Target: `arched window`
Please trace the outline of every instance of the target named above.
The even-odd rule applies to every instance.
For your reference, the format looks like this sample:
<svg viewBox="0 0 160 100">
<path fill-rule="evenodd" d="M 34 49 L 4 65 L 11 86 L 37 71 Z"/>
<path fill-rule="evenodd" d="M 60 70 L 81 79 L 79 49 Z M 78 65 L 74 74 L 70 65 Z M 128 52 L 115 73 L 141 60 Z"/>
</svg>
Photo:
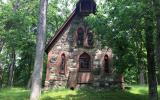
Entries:
<svg viewBox="0 0 160 100">
<path fill-rule="evenodd" d="M 61 57 L 60 69 L 60 73 L 63 74 L 65 74 L 65 67 L 66 63 L 65 58 L 65 54 L 62 54 Z"/>
<path fill-rule="evenodd" d="M 90 56 L 86 53 L 82 53 L 84 54 L 80 55 L 79 60 L 79 67 L 80 71 L 89 71 L 91 67 L 90 68 L 91 64 L 91 61 Z"/>
<path fill-rule="evenodd" d="M 82 28 L 78 28 L 77 33 L 77 46 L 83 46 L 84 36 L 84 30 Z"/>
<path fill-rule="evenodd" d="M 92 31 L 88 30 L 87 33 L 87 42 L 89 47 L 93 47 L 93 36 Z"/>
<path fill-rule="evenodd" d="M 105 55 L 104 58 L 104 69 L 105 73 L 109 73 L 110 72 L 109 67 L 109 60 L 108 55 Z"/>
</svg>

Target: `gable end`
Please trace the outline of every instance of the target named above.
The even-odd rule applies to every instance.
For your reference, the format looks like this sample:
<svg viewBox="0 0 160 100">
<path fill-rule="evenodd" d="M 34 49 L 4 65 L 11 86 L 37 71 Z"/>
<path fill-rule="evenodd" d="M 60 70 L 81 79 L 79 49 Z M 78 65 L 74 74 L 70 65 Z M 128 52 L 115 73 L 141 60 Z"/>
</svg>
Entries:
<svg viewBox="0 0 160 100">
<path fill-rule="evenodd" d="M 63 33 L 68 26 L 71 22 L 73 18 L 74 18 L 76 14 L 75 9 L 66 21 L 61 27 L 49 41 L 45 48 L 45 52 L 48 53 L 50 50 L 55 44 L 58 40 L 60 36 L 61 37 L 63 34 Z"/>
</svg>

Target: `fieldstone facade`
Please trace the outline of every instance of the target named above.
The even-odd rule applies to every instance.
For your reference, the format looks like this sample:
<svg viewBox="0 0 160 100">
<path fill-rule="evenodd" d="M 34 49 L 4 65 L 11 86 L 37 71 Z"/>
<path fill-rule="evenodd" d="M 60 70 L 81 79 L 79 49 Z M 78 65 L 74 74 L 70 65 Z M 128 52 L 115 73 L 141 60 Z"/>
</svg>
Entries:
<svg viewBox="0 0 160 100">
<path fill-rule="evenodd" d="M 113 58 L 112 50 L 109 48 L 101 49 L 99 45 L 100 45 L 95 39 L 94 41 L 95 36 L 91 29 L 87 26 L 86 25 L 84 20 L 85 16 L 83 16 L 74 11 L 69 19 L 65 24 L 63 28 L 59 29 L 64 31 L 58 33 L 57 37 L 55 36 L 53 40 L 54 40 L 54 42 L 50 42 L 50 45 L 47 54 L 48 52 L 48 62 L 46 76 L 45 87 L 48 88 L 52 88 L 65 87 L 73 89 L 85 85 L 87 85 L 95 87 L 107 87 L 114 86 L 117 81 L 118 81 L 112 64 L 112 56 Z M 92 35 L 90 36 L 88 35 L 89 31 Z M 83 34 L 84 35 L 79 35 L 79 34 Z M 81 30 L 80 32 L 78 31 Z"/>
</svg>

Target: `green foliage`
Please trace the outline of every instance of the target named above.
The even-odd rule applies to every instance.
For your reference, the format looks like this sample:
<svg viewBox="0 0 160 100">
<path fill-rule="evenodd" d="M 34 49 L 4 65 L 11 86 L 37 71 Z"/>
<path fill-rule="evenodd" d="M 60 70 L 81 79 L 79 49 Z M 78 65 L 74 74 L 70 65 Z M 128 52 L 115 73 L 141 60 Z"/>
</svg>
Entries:
<svg viewBox="0 0 160 100">
<path fill-rule="evenodd" d="M 127 83 L 138 83 L 137 78 L 138 80 L 138 76 L 141 71 L 146 70 L 147 59 L 146 58 L 146 51 L 145 47 L 146 43 L 145 38 L 145 31 L 144 33 L 145 27 L 144 20 L 146 16 L 153 16 L 152 12 L 151 14 L 152 8 L 142 0 L 133 1 L 133 0 L 126 1 L 122 0 L 116 1 L 118 0 L 114 0 L 110 1 L 110 0 L 98 5 L 98 9 L 96 15 L 92 15 L 88 16 L 85 20 L 88 25 L 96 32 L 97 38 L 101 43 L 103 49 L 106 45 L 107 46 L 113 50 L 114 55 L 113 59 L 116 70 L 118 73 L 122 73 L 127 77 L 126 80 Z M 134 78 L 132 78 L 133 80 L 129 79 L 128 73 L 132 73 Z M 134 69 L 135 73 L 130 69 Z M 151 28 L 155 29 L 155 26 Z"/>
<path fill-rule="evenodd" d="M 88 25 L 95 31 L 96 36 L 95 40 L 100 41 L 101 48 L 105 48 L 106 46 L 112 49 L 113 53 L 114 53 L 113 58 L 113 62 L 117 72 L 125 75 L 125 81 L 130 84 L 137 84 L 138 82 L 139 73 L 142 71 L 146 73 L 146 67 L 147 63 L 146 56 L 146 51 L 145 47 L 146 43 L 145 38 L 145 29 L 144 18 L 148 17 L 155 19 L 152 7 L 144 0 L 135 0 L 137 1 L 129 0 L 128 1 L 122 0 L 97 0 L 97 11 L 96 15 L 92 15 L 88 16 L 85 20 Z M 16 61 L 15 66 L 16 64 L 14 79 L 14 86 L 26 86 L 31 75 L 33 67 L 35 54 L 35 48 L 37 29 L 37 21 L 38 17 L 39 5 L 37 0 L 19 0 L 19 5 L 15 13 L 13 10 L 13 6 L 16 2 L 16 0 L 9 0 L 9 3 L 0 3 L 0 41 L 4 42 L 3 50 L 0 53 L 0 60 L 3 66 L 3 85 L 6 86 L 7 84 L 9 67 L 11 63 L 11 55 L 13 49 L 16 53 Z M 49 0 L 48 6 L 47 17 L 47 41 L 49 40 L 64 22 L 73 10 L 73 6 L 76 6 L 76 0 Z M 43 82 L 45 78 L 45 67 L 44 65 Z M 153 30 L 155 30 L 155 26 L 152 26 Z M 43 62 L 46 63 L 46 60 Z"/>
<path fill-rule="evenodd" d="M 138 69 L 133 67 L 129 69 L 126 69 L 126 71 L 124 75 L 125 79 L 125 83 L 130 84 L 138 84 L 137 81 L 138 80 L 136 74 L 137 76 L 138 70 Z"/>
<path fill-rule="evenodd" d="M 39 8 L 39 1 L 35 0 L 19 0 L 18 5 L 16 11 L 13 11 L 14 5 L 15 5 L 17 1 L 15 0 L 11 0 L 13 1 L 8 1 L 8 3 L 1 3 L 0 10 L 0 40 L 3 40 L 4 44 L 2 52 L 0 52 L 0 60 L 3 66 L 3 86 L 7 86 L 8 81 L 8 77 L 9 67 L 11 64 L 11 56 L 12 50 L 15 50 L 16 54 L 16 58 L 14 74 L 14 86 L 23 86 L 21 87 L 27 86 L 27 85 L 32 73 L 35 55 L 35 48 L 37 29 L 37 23 Z M 68 0 L 50 0 L 48 5 L 47 20 L 47 40 L 52 36 L 55 31 L 61 26 L 64 21 L 69 15 L 71 12 L 72 7 L 75 3 L 75 0 L 72 0 L 68 2 Z M 45 55 L 43 81 L 44 83 L 45 77 L 45 73 L 47 57 Z"/>
<path fill-rule="evenodd" d="M 17 85 L 26 85 L 31 73 L 32 68 L 34 59 L 35 47 L 35 34 L 32 30 L 32 29 L 37 22 L 37 14 L 36 14 L 38 11 L 37 7 L 36 9 L 33 7 L 36 7 L 38 3 L 37 1 L 33 1 L 29 2 L 25 1 L 19 1 L 20 5 L 19 6 L 16 10 L 16 12 L 13 11 L 13 6 L 11 5 L 17 3 L 14 1 L 7 3 L 2 6 L 2 14 L 0 15 L 1 19 L 0 22 L 2 22 L 3 29 L 3 33 L 1 33 L 2 38 L 4 43 L 4 47 L 1 53 L 1 54 L 3 57 L 3 59 L 1 59 L 3 63 L 3 73 L 4 71 L 3 79 L 3 83 L 4 85 L 7 84 L 8 77 L 7 72 L 8 74 L 9 67 L 11 63 L 11 57 L 10 57 L 12 50 L 15 50 L 16 54 L 16 59 L 15 66 L 16 64 L 14 79 L 14 84 Z"/>
</svg>

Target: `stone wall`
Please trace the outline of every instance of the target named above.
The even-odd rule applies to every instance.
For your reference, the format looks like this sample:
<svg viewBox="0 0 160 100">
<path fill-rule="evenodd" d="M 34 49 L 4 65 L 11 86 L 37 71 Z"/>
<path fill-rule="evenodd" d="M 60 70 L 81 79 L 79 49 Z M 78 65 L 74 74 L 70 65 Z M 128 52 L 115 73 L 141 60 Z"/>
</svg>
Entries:
<svg viewBox="0 0 160 100">
<path fill-rule="evenodd" d="M 48 55 L 48 61 L 46 78 L 45 85 L 46 88 L 54 88 L 62 86 L 64 87 L 75 88 L 79 85 L 78 83 L 78 79 L 81 78 L 83 79 L 85 75 L 87 77 L 89 78 L 85 80 L 88 81 L 92 85 L 96 87 L 105 86 L 109 86 L 110 82 L 112 82 L 114 79 L 112 65 L 112 50 L 107 48 L 102 50 L 99 48 L 95 47 L 96 45 L 95 43 L 93 47 L 94 48 L 81 48 L 77 47 L 76 42 L 76 29 L 77 31 L 78 27 L 82 27 L 85 29 L 87 29 L 87 27 L 83 21 L 83 18 L 76 16 L 60 38 L 59 39 L 49 52 Z M 89 72 L 83 72 L 79 73 L 79 56 L 84 52 L 91 56 L 91 71 Z M 106 75 L 104 71 L 103 63 L 104 63 L 103 59 L 105 55 L 108 55 L 109 59 L 110 74 Z M 65 74 L 60 74 L 59 71 L 60 70 L 59 68 L 61 60 L 61 55 L 64 54 L 65 54 L 66 59 Z"/>
</svg>

